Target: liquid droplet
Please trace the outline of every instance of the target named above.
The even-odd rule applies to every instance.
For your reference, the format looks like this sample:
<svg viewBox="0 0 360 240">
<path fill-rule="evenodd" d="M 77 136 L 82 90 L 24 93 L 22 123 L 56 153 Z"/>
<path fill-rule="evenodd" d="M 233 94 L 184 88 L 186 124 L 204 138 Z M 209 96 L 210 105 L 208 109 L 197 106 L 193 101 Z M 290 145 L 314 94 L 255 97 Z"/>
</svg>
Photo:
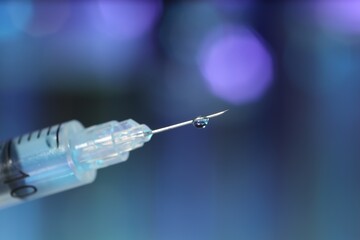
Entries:
<svg viewBox="0 0 360 240">
<path fill-rule="evenodd" d="M 204 128 L 208 125 L 209 121 L 209 118 L 201 116 L 198 117 L 193 120 L 193 125 L 197 128 Z"/>
</svg>

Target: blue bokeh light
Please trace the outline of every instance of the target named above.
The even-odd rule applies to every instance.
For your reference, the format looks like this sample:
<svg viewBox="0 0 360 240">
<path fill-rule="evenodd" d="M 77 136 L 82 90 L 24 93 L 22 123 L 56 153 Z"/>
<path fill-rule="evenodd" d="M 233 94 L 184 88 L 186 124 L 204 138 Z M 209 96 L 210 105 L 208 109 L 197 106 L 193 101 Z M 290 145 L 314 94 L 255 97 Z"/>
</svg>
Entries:
<svg viewBox="0 0 360 240">
<path fill-rule="evenodd" d="M 0 39 L 4 39 L 13 37 L 21 33 L 19 27 L 23 28 L 29 21 L 32 16 L 33 12 L 32 5 L 27 1 L 5 1 L 0 4 Z"/>
</svg>

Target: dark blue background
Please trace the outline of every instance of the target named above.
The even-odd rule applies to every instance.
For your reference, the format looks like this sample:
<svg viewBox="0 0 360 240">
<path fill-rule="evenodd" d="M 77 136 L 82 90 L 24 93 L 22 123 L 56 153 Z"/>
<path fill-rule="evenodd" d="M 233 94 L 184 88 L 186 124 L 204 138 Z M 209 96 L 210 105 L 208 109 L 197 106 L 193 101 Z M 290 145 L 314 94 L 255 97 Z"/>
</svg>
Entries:
<svg viewBox="0 0 360 240">
<path fill-rule="evenodd" d="M 131 1 L 123 6 L 124 1 L 111 1 L 115 8 L 104 1 L 84 1 L 23 1 L 1 1 L 0 7 L 0 138 L 4 140 L 37 129 L 75 118 L 87 126 L 113 120 L 133 119 L 154 129 L 209 113 L 230 109 L 226 114 L 210 122 L 209 127 L 203 130 L 187 127 L 157 135 L 142 148 L 131 153 L 128 161 L 99 171 L 97 179 L 93 184 L 2 210 L 0 214 L 0 239 L 152 239 L 161 240 L 191 239 L 304 240 L 360 239 L 359 109 L 360 71 L 360 5 L 353 1 L 316 1 L 268 4 L 263 1 Z M 225 59 L 216 57 L 210 68 L 214 73 L 216 86 L 211 85 L 213 75 L 207 76 L 202 70 L 208 51 L 228 36 L 235 36 L 235 53 L 219 50 Z M 246 36 L 265 52 L 258 53 L 250 47 L 246 55 L 241 42 Z M 235 31 L 217 32 L 227 26 L 249 30 L 244 35 Z M 262 90 L 249 99 L 246 94 L 259 85 Z M 230 76 L 216 75 L 219 70 L 228 72 Z M 262 61 L 266 56 L 271 62 Z"/>
</svg>

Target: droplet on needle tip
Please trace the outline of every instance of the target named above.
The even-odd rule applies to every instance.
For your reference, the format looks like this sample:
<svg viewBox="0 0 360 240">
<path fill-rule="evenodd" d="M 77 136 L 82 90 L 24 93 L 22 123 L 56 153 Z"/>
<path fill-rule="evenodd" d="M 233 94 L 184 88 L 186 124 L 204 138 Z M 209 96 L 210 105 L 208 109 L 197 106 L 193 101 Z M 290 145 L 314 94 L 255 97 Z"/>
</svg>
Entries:
<svg viewBox="0 0 360 240">
<path fill-rule="evenodd" d="M 229 110 L 225 110 L 220 112 L 205 116 L 200 116 L 192 120 L 187 121 L 176 124 L 162 128 L 158 129 L 152 131 L 152 134 L 154 134 L 177 128 L 183 126 L 187 125 L 192 124 L 197 128 L 204 128 L 208 125 L 210 117 L 211 118 L 216 117 L 221 115 L 228 111 Z"/>
<path fill-rule="evenodd" d="M 197 128 L 204 128 L 208 125 L 209 121 L 209 118 L 208 117 L 200 116 L 196 118 L 193 121 L 193 126 L 195 126 Z"/>
</svg>

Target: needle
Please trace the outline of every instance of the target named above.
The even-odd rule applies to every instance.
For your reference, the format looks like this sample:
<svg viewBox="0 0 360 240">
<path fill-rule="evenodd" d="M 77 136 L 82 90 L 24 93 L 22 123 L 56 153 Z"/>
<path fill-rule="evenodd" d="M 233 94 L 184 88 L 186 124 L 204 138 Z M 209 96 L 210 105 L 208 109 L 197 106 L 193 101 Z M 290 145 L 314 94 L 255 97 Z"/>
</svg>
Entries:
<svg viewBox="0 0 360 240">
<path fill-rule="evenodd" d="M 173 129 L 187 125 L 195 123 L 197 121 L 205 120 L 204 126 L 202 126 L 202 128 L 205 127 L 208 122 L 209 119 L 215 117 L 216 117 L 223 114 L 229 110 L 225 110 L 220 112 L 219 112 L 209 115 L 205 116 L 201 116 L 196 118 L 193 120 L 191 120 L 187 121 L 172 125 L 162 128 L 157 129 L 152 131 L 152 134 L 154 134 L 162 132 Z"/>
</svg>

